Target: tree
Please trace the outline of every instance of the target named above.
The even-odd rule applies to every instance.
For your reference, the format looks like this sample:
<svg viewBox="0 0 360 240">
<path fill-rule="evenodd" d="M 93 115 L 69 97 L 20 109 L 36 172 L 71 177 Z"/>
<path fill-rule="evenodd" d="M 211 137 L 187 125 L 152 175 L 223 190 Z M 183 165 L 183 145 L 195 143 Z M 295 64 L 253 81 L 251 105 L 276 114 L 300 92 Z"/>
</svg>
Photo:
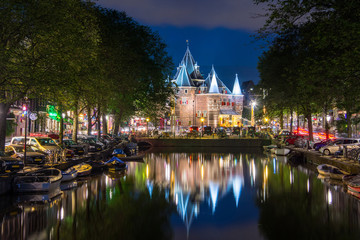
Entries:
<svg viewBox="0 0 360 240">
<path fill-rule="evenodd" d="M 73 79 L 69 76 L 83 66 L 82 62 L 89 57 L 87 50 L 90 42 L 93 43 L 97 31 L 91 31 L 91 19 L 85 10 L 88 6 L 80 0 L 72 0 L 64 1 L 58 0 L 52 1 L 18 0 L 20 1 L 0 0 L 0 23 L 2 27 L 0 31 L 0 107 L 0 150 L 4 148 L 6 115 L 12 103 L 26 96 L 31 97 L 50 99 L 57 103 L 68 97 L 64 91 Z M 63 93 L 60 97 L 59 92 Z"/>
<path fill-rule="evenodd" d="M 356 82 L 358 79 L 359 59 L 359 45 L 360 37 L 356 33 L 360 26 L 358 21 L 359 13 L 352 10 L 360 6 L 360 2 L 353 0 L 349 1 L 331 0 L 321 1 L 317 0 L 305 1 L 295 1 L 297 0 L 284 1 L 256 0 L 255 3 L 266 3 L 268 7 L 267 20 L 266 24 L 259 31 L 259 37 L 267 39 L 272 45 L 279 39 L 286 39 L 289 33 L 294 34 L 293 29 L 298 29 L 295 35 L 299 37 L 299 46 L 298 50 L 303 52 L 300 68 L 298 69 L 300 82 L 299 89 L 304 93 L 303 98 L 309 97 L 311 93 L 317 98 L 313 98 L 311 105 L 307 105 L 302 108 L 308 118 L 321 107 L 326 113 L 335 99 L 337 106 L 346 110 L 349 123 L 349 127 L 348 132 L 350 137 L 351 132 L 350 123 L 351 115 L 358 110 L 357 93 L 360 87 Z M 297 58 L 300 56 L 296 55 L 293 57 Z"/>
<path fill-rule="evenodd" d="M 98 63 L 101 68 L 101 73 L 102 79 L 105 83 L 106 93 L 100 95 L 102 112 L 112 113 L 115 117 L 115 133 L 117 133 L 119 124 L 125 119 L 136 112 L 147 111 L 157 112 L 160 106 L 165 106 L 172 91 L 166 79 L 172 69 L 173 65 L 165 50 L 166 45 L 162 41 L 157 33 L 152 32 L 150 28 L 139 24 L 123 12 L 99 8 L 97 10 L 100 24 L 101 36 L 101 48 L 99 52 L 99 59 Z"/>
</svg>

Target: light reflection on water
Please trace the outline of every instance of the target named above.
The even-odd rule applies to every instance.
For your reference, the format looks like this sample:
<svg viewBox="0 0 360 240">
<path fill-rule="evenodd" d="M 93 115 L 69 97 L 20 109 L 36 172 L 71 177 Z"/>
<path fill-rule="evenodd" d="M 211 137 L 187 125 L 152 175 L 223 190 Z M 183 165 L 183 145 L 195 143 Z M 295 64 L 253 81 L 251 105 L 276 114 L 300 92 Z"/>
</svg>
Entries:
<svg viewBox="0 0 360 240">
<path fill-rule="evenodd" d="M 244 239 L 280 239 L 284 238 L 301 239 L 356 239 L 360 236 L 359 207 L 359 200 L 344 192 L 344 187 L 338 182 L 318 178 L 312 167 L 293 167 L 288 164 L 286 157 L 278 157 L 256 153 L 248 153 L 244 152 L 219 153 L 155 152 L 146 155 L 143 163 L 134 162 L 130 163 L 127 173 L 110 172 L 77 181 L 77 187 L 65 191 L 60 195 L 55 194 L 30 196 L 3 196 L 0 200 L 1 239 L 117 239 L 121 237 L 125 239 L 238 239 L 240 235 Z"/>
</svg>

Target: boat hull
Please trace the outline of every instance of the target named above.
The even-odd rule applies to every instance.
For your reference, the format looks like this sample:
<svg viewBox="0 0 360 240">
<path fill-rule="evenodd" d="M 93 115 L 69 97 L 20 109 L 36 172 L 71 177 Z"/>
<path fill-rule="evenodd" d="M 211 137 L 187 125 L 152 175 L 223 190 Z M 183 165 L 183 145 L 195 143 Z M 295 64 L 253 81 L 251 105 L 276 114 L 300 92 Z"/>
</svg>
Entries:
<svg viewBox="0 0 360 240">
<path fill-rule="evenodd" d="M 322 164 L 318 166 L 317 165 L 317 169 L 318 173 L 326 177 L 330 177 L 330 178 L 338 180 L 342 180 L 344 176 L 348 175 L 348 173 L 344 171 L 343 171 L 336 167 L 331 165 L 326 164 Z"/>
<path fill-rule="evenodd" d="M 78 175 L 78 172 L 74 172 L 76 171 L 68 173 L 63 173 L 63 175 L 62 182 L 71 181 L 75 179 Z"/>
<path fill-rule="evenodd" d="M 43 192 L 50 192 L 59 188 L 62 177 L 61 171 L 57 169 L 44 169 L 33 172 L 30 172 L 23 176 L 15 177 L 13 187 L 14 185 L 14 191 L 17 193 Z"/>
<path fill-rule="evenodd" d="M 50 192 L 55 190 L 59 188 L 61 181 L 61 179 L 58 180 L 53 182 L 27 182 L 15 183 L 14 186 L 14 191 L 17 193 L 21 193 L 40 192 Z"/>
<path fill-rule="evenodd" d="M 275 150 L 275 154 L 277 155 L 284 156 L 288 155 L 290 153 L 290 149 L 286 148 L 276 148 Z"/>
</svg>

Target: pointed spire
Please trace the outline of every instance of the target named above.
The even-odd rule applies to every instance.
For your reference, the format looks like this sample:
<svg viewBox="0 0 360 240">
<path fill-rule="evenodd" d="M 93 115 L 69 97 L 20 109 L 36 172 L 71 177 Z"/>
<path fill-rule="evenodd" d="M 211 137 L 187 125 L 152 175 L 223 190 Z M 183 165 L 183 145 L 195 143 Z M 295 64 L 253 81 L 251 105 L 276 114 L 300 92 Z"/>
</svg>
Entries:
<svg viewBox="0 0 360 240">
<path fill-rule="evenodd" d="M 232 94 L 235 95 L 242 95 L 242 94 L 238 78 L 238 74 L 236 74 L 236 76 L 233 88 Z"/>
<path fill-rule="evenodd" d="M 193 86 L 193 84 L 191 79 L 188 73 L 184 64 L 182 64 L 182 67 L 181 65 L 178 75 L 177 73 L 177 78 L 175 80 L 178 87 L 189 86 Z"/>
<path fill-rule="evenodd" d="M 213 74 L 212 76 L 211 85 L 210 83 L 209 93 L 219 93 L 219 88 L 217 82 L 217 80 L 215 74 Z"/>
<path fill-rule="evenodd" d="M 188 39 L 187 42 L 187 49 L 183 58 L 181 62 L 181 64 L 183 64 L 185 65 L 189 75 L 195 70 L 195 61 L 190 51 L 189 46 Z"/>
</svg>

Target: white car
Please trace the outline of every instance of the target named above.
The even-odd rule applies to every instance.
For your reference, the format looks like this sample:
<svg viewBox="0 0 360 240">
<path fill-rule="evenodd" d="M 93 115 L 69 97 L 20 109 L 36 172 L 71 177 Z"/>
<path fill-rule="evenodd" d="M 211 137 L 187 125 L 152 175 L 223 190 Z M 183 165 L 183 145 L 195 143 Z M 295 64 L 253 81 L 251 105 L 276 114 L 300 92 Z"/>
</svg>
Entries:
<svg viewBox="0 0 360 240">
<path fill-rule="evenodd" d="M 325 146 L 320 148 L 319 151 L 325 155 L 329 155 L 333 154 L 337 151 L 342 150 L 343 147 L 346 146 L 356 145 L 360 144 L 360 139 L 354 138 L 344 138 L 342 139 L 338 139 L 331 143 Z"/>
</svg>

